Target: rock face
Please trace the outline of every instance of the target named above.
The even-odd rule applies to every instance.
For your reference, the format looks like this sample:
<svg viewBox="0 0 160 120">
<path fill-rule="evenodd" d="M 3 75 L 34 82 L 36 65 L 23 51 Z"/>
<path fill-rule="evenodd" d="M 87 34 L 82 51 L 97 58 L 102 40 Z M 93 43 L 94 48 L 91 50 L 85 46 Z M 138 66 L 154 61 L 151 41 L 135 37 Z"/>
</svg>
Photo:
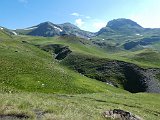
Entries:
<svg viewBox="0 0 160 120">
<path fill-rule="evenodd" d="M 104 117 L 113 119 L 124 120 L 141 120 L 143 119 L 138 116 L 132 114 L 132 113 L 122 110 L 118 109 L 115 109 L 113 110 L 106 111 L 103 113 Z"/>
<path fill-rule="evenodd" d="M 83 56 L 71 54 L 64 60 L 63 59 L 63 63 L 68 66 L 80 73 L 90 78 L 92 78 L 100 81 L 105 82 L 114 86 L 123 88 L 128 91 L 133 93 L 144 92 L 160 93 L 160 84 L 159 79 L 160 78 L 156 77 L 159 73 L 160 75 L 160 69 L 145 69 L 138 66 L 134 64 L 116 60 L 108 60 L 104 58 L 98 58 L 86 56 Z"/>
<path fill-rule="evenodd" d="M 124 49 L 129 50 L 139 45 L 145 46 L 150 45 L 156 42 L 159 42 L 160 41 L 160 37 L 158 36 L 153 36 L 149 38 L 145 38 L 138 40 L 140 41 L 131 41 L 124 44 Z"/>
<path fill-rule="evenodd" d="M 66 56 L 72 52 L 68 47 L 64 46 L 65 47 L 60 48 L 55 57 L 55 59 L 60 60 L 64 59 L 66 57 L 68 57 Z"/>
<path fill-rule="evenodd" d="M 40 47 L 39 45 L 39 47 L 45 51 L 53 53 L 55 57 L 55 59 L 60 60 L 64 59 L 64 58 L 72 52 L 69 48 L 68 46 L 64 46 L 59 44 L 51 44 L 44 46 Z"/>
</svg>

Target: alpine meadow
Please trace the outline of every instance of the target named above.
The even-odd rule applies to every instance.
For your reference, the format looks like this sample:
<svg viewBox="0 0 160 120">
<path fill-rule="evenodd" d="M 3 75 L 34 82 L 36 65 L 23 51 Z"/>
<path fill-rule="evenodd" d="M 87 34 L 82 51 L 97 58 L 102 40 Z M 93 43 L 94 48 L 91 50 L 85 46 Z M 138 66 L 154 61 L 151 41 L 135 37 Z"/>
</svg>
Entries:
<svg viewBox="0 0 160 120">
<path fill-rule="evenodd" d="M 0 22 L 0 120 L 159 120 L 160 118 L 160 24 L 153 21 L 153 26 L 148 27 L 150 19 L 144 19 L 154 15 L 149 12 L 143 16 L 139 16 L 139 14 L 145 12 L 151 8 L 154 13 L 158 8 L 159 1 L 155 0 L 144 0 L 140 1 L 124 0 L 107 0 L 93 1 L 77 0 L 77 4 L 72 0 L 64 1 L 66 0 L 48 0 L 44 1 L 20 0 L 9 1 L 1 0 L 2 8 L 0 14 L 1 19 Z M 137 17 L 129 17 L 133 13 L 137 14 Z M 13 16 L 10 12 L 16 12 Z M 103 23 L 103 17 L 107 19 Z M 14 7 L 13 11 L 9 7 Z M 156 21 L 160 20 L 158 16 Z"/>
</svg>

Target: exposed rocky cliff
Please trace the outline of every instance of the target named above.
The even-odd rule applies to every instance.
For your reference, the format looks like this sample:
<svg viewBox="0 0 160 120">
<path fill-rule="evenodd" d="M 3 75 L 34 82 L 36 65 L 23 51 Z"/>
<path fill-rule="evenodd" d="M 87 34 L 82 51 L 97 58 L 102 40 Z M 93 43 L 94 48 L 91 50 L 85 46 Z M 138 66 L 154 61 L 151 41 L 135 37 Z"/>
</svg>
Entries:
<svg viewBox="0 0 160 120">
<path fill-rule="evenodd" d="M 74 54 L 70 54 L 63 62 L 65 65 L 69 66 L 73 69 L 82 74 L 88 77 L 93 78 L 112 85 L 116 87 L 121 87 L 128 91 L 133 92 L 131 93 L 144 92 L 151 92 L 160 93 L 160 86 L 159 79 L 160 78 L 156 77 L 159 73 L 160 75 L 160 69 L 145 69 L 138 66 L 134 64 L 121 61 L 113 60 L 107 60 L 107 59 L 91 57 L 78 55 Z"/>
</svg>

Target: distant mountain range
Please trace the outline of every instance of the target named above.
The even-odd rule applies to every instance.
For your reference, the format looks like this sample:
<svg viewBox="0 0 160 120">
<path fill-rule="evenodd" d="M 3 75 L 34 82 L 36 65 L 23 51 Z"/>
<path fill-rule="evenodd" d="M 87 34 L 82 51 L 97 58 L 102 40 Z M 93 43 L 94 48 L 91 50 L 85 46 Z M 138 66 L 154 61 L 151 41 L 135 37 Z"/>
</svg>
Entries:
<svg viewBox="0 0 160 120">
<path fill-rule="evenodd" d="M 142 36 L 147 35 L 152 36 L 150 35 L 159 36 L 160 34 L 160 28 L 150 29 L 152 28 L 144 28 L 135 22 L 129 19 L 121 18 L 109 21 L 106 27 L 101 28 L 98 32 L 95 33 L 91 32 L 82 30 L 76 26 L 70 23 L 56 24 L 55 24 L 51 22 L 47 22 L 41 23 L 37 25 L 30 27 L 22 29 L 10 30 L 6 28 L 2 27 L 0 28 L 4 29 L 11 34 L 17 35 L 18 34 L 26 35 L 39 36 L 47 37 L 60 36 L 67 35 L 71 36 L 75 36 L 83 38 L 103 37 L 105 38 L 109 36 L 113 36 L 117 35 L 122 36 Z"/>
<path fill-rule="evenodd" d="M 135 22 L 129 19 L 122 18 L 116 19 L 115 19 L 108 22 L 108 24 L 97 32 L 95 33 L 82 30 L 76 26 L 70 23 L 56 24 L 49 22 L 39 23 L 41 24 L 37 25 L 23 29 L 10 30 L 6 28 L 2 27 L 0 28 L 5 30 L 7 34 L 18 35 L 22 35 L 41 36 L 46 37 L 61 36 L 65 36 L 65 35 L 78 37 L 92 40 L 93 43 L 97 45 L 112 51 L 112 50 L 123 49 L 128 50 L 137 49 L 141 49 L 144 47 L 153 47 L 155 43 L 156 44 L 160 42 L 160 28 L 153 28 L 155 29 L 148 28 L 144 28 Z"/>
<path fill-rule="evenodd" d="M 54 24 L 50 22 L 46 22 L 42 23 L 38 25 L 23 29 L 17 29 L 16 32 L 20 34 L 30 35 L 37 36 L 51 37 L 56 36 L 61 36 L 66 35 L 75 36 L 83 38 L 89 38 L 94 36 L 94 33 L 82 30 L 76 26 L 70 23 L 58 24 Z"/>
<path fill-rule="evenodd" d="M 156 28 L 157 29 L 145 28 L 144 28 L 135 22 L 129 19 L 122 18 L 116 19 L 109 21 L 107 25 L 103 28 L 98 31 L 99 32 L 94 33 L 82 30 L 76 26 L 70 23 L 56 24 L 55 24 L 51 22 L 47 22 L 41 23 L 38 25 L 37 25 L 23 29 L 18 29 L 14 31 L 18 33 L 18 34 L 22 34 L 29 35 L 38 36 L 51 37 L 56 36 L 71 35 L 80 37 L 85 38 L 90 38 L 95 36 L 99 36 L 116 35 L 138 35 L 144 34 L 142 35 L 150 33 L 156 35 L 158 34 L 159 36 L 160 29 Z"/>
</svg>

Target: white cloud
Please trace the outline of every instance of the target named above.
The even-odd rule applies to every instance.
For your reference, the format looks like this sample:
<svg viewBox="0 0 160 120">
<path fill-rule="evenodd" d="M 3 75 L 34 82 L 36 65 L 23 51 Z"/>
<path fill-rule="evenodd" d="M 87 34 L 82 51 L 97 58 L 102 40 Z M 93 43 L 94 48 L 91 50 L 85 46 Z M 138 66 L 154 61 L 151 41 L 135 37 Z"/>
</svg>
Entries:
<svg viewBox="0 0 160 120">
<path fill-rule="evenodd" d="M 18 0 L 19 2 L 24 3 L 28 3 L 28 0 Z"/>
<path fill-rule="evenodd" d="M 131 19 L 139 24 L 143 27 L 148 28 L 160 28 L 160 21 L 159 23 L 160 19 L 160 16 L 157 15 L 153 16 L 155 15 L 151 16 L 146 14 L 147 15 L 143 14 L 136 14 L 138 15 L 134 15 L 129 18 Z"/>
<path fill-rule="evenodd" d="M 76 18 L 75 23 L 78 27 L 82 27 L 82 26 L 85 22 L 84 23 L 82 19 L 77 19 Z"/>
<path fill-rule="evenodd" d="M 91 17 L 89 16 L 85 16 L 86 19 L 91 19 Z"/>
<path fill-rule="evenodd" d="M 137 13 L 133 13 L 133 14 L 128 17 L 142 26 L 146 28 L 160 28 L 160 24 L 159 20 L 160 22 L 159 8 L 157 2 L 152 2 L 150 6 L 145 8 L 145 9 L 142 10 Z M 157 6 L 158 7 L 153 7 L 153 6 Z"/>
<path fill-rule="evenodd" d="M 92 19 L 82 19 L 80 18 L 75 20 L 75 25 L 77 25 L 80 29 L 92 32 L 96 32 L 99 31 L 99 30 L 107 25 L 107 21 L 106 20 Z"/>
<path fill-rule="evenodd" d="M 89 16 L 85 16 L 87 15 L 80 14 L 76 12 L 69 14 L 76 17 L 82 17 L 84 19 L 91 19 L 91 17 Z"/>
<path fill-rule="evenodd" d="M 93 22 L 93 25 L 91 25 L 95 28 L 94 29 L 98 30 L 106 26 L 107 22 Z"/>
<path fill-rule="evenodd" d="M 81 14 L 75 12 L 70 15 L 74 16 L 79 17 L 80 15 Z"/>
</svg>

